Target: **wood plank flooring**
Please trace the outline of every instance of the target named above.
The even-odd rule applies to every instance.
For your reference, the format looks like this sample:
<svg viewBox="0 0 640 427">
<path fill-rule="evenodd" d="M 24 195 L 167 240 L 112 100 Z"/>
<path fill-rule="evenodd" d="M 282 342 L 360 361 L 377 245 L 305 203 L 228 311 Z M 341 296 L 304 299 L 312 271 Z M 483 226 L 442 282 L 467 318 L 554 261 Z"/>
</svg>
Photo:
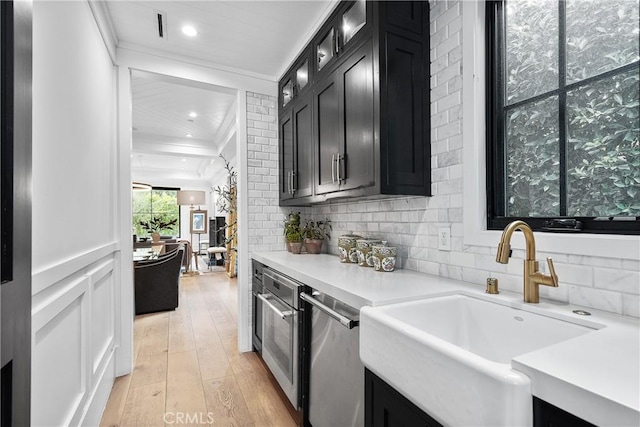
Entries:
<svg viewBox="0 0 640 427">
<path fill-rule="evenodd" d="M 284 427 L 296 425 L 280 394 L 273 384 L 265 367 L 255 353 L 239 353 L 237 349 L 237 296 L 236 279 L 229 279 L 223 271 L 181 278 L 180 306 L 176 311 L 137 316 L 134 322 L 134 349 L 135 367 L 133 373 L 116 379 L 101 421 L 101 426 L 200 426 L 204 425 L 227 426 L 271 426 Z"/>
</svg>

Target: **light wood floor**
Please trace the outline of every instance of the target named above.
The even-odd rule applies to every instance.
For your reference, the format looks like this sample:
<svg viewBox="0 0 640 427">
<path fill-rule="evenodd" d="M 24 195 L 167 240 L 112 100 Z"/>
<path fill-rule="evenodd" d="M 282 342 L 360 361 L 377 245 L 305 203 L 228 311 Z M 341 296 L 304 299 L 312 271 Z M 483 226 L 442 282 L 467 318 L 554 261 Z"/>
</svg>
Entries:
<svg viewBox="0 0 640 427">
<path fill-rule="evenodd" d="M 138 316 L 134 322 L 134 348 L 135 368 L 132 374 L 117 378 L 101 421 L 101 426 L 183 426 L 190 425 L 241 426 L 295 426 L 295 422 L 271 380 L 268 372 L 254 353 L 239 353 L 237 349 L 237 299 L 236 280 L 221 272 L 181 278 L 180 306 L 176 311 Z"/>
</svg>

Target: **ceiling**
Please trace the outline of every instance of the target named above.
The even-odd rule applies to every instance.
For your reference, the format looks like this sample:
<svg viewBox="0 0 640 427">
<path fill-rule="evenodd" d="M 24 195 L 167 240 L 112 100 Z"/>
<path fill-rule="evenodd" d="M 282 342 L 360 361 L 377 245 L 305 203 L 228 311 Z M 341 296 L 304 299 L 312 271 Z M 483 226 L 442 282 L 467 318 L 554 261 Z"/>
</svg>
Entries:
<svg viewBox="0 0 640 427">
<path fill-rule="evenodd" d="M 276 81 L 313 34 L 318 24 L 336 4 L 336 0 L 311 1 L 106 1 L 119 47 L 132 49 L 171 57 L 193 63 L 207 63 L 238 73 Z M 133 117 L 133 140 L 132 173 L 134 179 L 151 183 L 170 181 L 182 186 L 203 186 L 222 173 L 223 162 L 218 157 L 221 152 L 230 161 L 235 155 L 235 90 L 145 72 L 133 71 L 132 78 Z M 187 37 L 180 29 L 188 23 L 199 31 L 196 37 Z M 164 38 L 159 38 L 158 13 L 161 17 Z M 190 112 L 197 112 L 197 118 L 188 117 Z"/>
</svg>

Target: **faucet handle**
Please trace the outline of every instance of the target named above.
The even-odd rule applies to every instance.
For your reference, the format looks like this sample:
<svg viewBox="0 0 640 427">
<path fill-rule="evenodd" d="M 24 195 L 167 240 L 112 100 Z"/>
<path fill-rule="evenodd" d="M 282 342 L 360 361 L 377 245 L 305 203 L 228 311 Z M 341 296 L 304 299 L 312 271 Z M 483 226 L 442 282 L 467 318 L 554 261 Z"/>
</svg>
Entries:
<svg viewBox="0 0 640 427">
<path fill-rule="evenodd" d="M 558 277 L 555 270 L 552 258 L 551 257 L 547 257 L 547 263 L 549 270 L 550 276 L 554 287 L 558 287 Z"/>
</svg>

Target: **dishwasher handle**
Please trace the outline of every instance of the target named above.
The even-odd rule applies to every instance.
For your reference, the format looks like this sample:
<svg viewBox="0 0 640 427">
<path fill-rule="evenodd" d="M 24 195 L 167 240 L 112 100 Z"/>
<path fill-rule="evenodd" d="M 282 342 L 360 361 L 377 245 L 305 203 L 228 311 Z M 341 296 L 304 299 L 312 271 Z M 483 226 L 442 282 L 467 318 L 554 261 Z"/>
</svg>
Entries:
<svg viewBox="0 0 640 427">
<path fill-rule="evenodd" d="M 269 298 L 264 296 L 264 294 L 258 294 L 257 297 L 264 303 L 280 317 L 280 318 L 285 319 L 292 316 L 294 312 L 290 310 L 284 311 L 279 310 L 269 299 Z"/>
<path fill-rule="evenodd" d="M 352 329 L 355 327 L 359 326 L 359 320 L 351 319 L 339 313 L 311 296 L 303 292 L 300 294 L 300 298 L 314 306 L 322 312 L 326 314 L 332 318 L 336 320 L 342 325 L 348 329 Z"/>
</svg>

